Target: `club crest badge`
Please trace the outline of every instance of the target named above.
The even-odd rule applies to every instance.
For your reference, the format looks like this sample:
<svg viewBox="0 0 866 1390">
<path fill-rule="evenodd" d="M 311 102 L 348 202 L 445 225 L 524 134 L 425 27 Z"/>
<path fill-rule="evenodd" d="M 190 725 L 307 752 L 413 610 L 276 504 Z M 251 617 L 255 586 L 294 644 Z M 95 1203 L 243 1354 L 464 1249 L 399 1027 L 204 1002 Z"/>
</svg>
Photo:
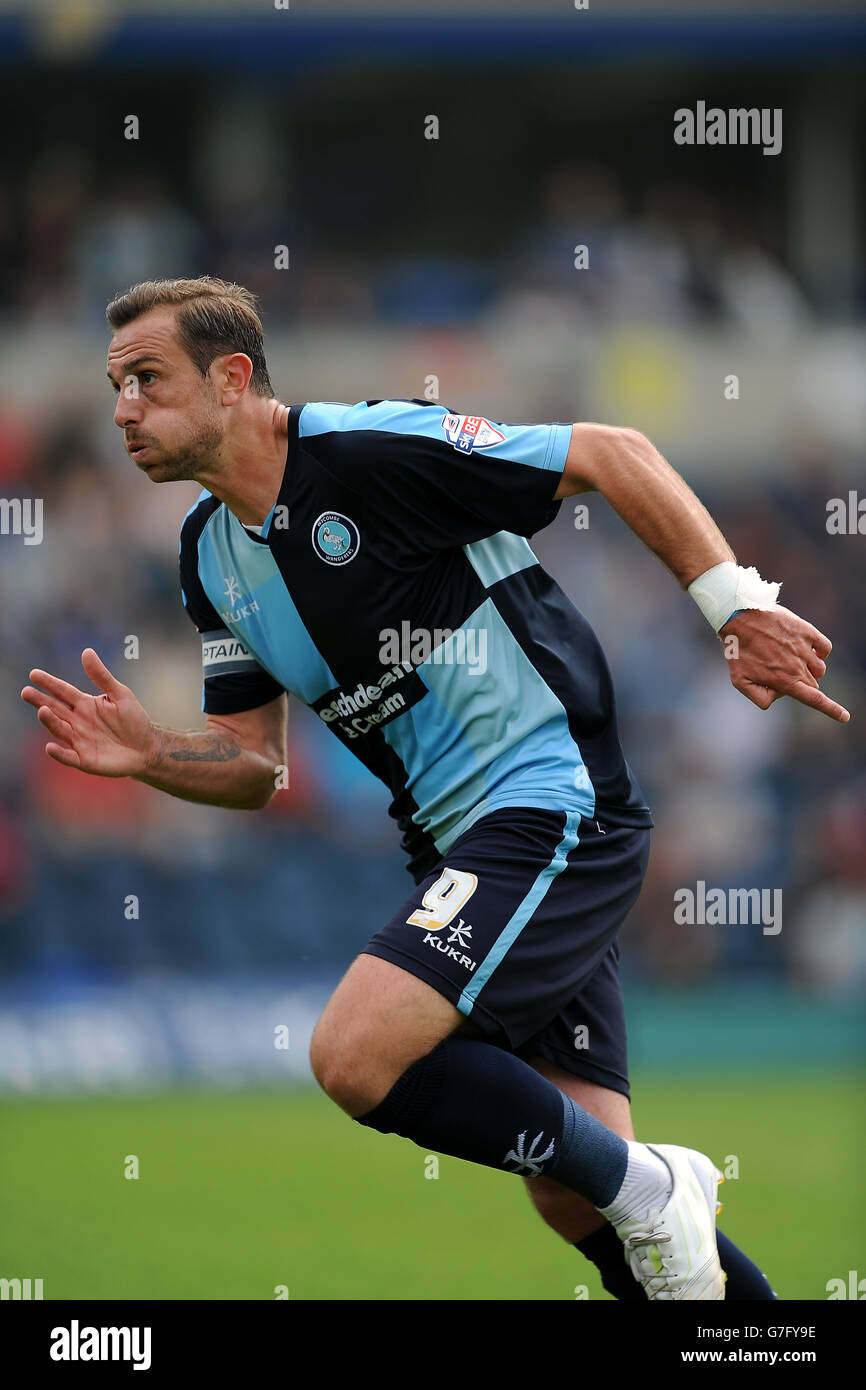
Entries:
<svg viewBox="0 0 866 1390">
<path fill-rule="evenodd" d="M 333 512 L 321 513 L 314 524 L 312 530 L 312 543 L 317 556 L 328 564 L 341 565 L 348 563 L 357 555 L 360 545 L 360 538 L 358 529 L 354 522 L 345 515 Z"/>
</svg>

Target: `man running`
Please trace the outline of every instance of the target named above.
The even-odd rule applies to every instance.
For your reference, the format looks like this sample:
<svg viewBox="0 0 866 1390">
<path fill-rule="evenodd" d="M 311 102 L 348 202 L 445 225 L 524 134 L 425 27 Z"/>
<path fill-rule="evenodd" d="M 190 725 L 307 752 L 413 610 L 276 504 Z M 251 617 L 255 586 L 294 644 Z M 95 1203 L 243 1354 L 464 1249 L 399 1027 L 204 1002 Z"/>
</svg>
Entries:
<svg viewBox="0 0 866 1390">
<path fill-rule="evenodd" d="M 645 437 L 632 430 L 595 424 L 505 424 L 415 399 L 280 404 L 269 380 L 255 300 L 244 288 L 205 278 L 142 283 L 109 304 L 108 375 L 117 394 L 115 417 L 133 462 L 154 482 L 195 479 L 205 490 L 182 524 L 180 566 L 184 604 L 202 639 L 205 727 L 195 732 L 159 728 L 90 648 L 81 663 L 101 694 L 94 697 L 40 669 L 22 693 L 52 737 L 46 750 L 58 763 L 100 776 L 130 776 L 182 799 L 244 809 L 266 806 L 286 758 L 287 691 L 303 701 L 388 787 L 416 888 L 349 967 L 315 1028 L 310 1062 L 321 1087 L 355 1121 L 440 1152 L 519 1174 L 544 1220 L 598 1265 L 605 1286 L 620 1299 L 719 1300 L 772 1298 L 765 1277 L 715 1227 L 719 1173 L 708 1157 L 680 1146 L 637 1143 L 632 1129 L 616 933 L 639 893 L 648 858 L 651 815 L 620 748 L 611 675 L 592 628 L 540 566 L 527 540 L 556 516 L 560 500 L 595 488 L 688 590 L 717 632 L 738 639 L 728 670 L 735 687 L 763 709 L 785 694 L 843 723 L 849 714 L 818 689 L 831 643 L 776 600 L 779 587 L 740 567 L 705 508 Z"/>
</svg>

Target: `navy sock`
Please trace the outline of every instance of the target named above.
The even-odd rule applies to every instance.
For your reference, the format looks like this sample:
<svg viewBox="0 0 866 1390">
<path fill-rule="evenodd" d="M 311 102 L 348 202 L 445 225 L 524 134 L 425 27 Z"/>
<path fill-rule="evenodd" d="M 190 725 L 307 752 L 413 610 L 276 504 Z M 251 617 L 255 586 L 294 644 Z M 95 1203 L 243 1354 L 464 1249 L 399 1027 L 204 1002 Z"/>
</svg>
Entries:
<svg viewBox="0 0 866 1390">
<path fill-rule="evenodd" d="M 776 1301 L 777 1297 L 763 1273 L 758 1268 L 736 1245 L 717 1228 L 717 1243 L 722 1267 L 727 1273 L 728 1277 L 725 1287 L 726 1301 Z"/>
<path fill-rule="evenodd" d="M 613 1226 L 606 1222 L 604 1226 L 575 1244 L 575 1248 L 579 1251 L 598 1268 L 604 1289 L 619 1301 L 647 1301 L 643 1288 L 634 1278 L 625 1259 L 624 1247 Z"/>
<path fill-rule="evenodd" d="M 589 1114 L 517 1056 L 488 1043 L 452 1036 L 406 1070 L 379 1105 L 356 1120 L 383 1133 L 398 1133 L 424 1148 L 525 1176 L 550 1176 L 599 1207 L 611 1203 L 622 1185 L 629 1157 L 626 1142 Z"/>
<path fill-rule="evenodd" d="M 598 1268 L 601 1275 L 603 1287 L 619 1301 L 646 1301 L 646 1296 L 642 1288 L 634 1279 L 624 1257 L 623 1246 L 612 1225 L 607 1224 L 576 1244 L 576 1248 Z M 717 1242 L 721 1264 L 728 1276 L 725 1288 L 725 1301 L 762 1301 L 775 1300 L 776 1296 L 762 1273 L 734 1243 L 717 1228 Z"/>
</svg>

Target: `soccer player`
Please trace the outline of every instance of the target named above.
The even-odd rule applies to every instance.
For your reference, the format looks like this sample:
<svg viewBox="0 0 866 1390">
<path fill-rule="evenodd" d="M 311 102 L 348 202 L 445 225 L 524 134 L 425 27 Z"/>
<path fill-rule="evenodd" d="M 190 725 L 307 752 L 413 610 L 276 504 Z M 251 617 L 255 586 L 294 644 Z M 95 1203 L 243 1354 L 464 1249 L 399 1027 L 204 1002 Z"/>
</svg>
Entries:
<svg viewBox="0 0 866 1390">
<path fill-rule="evenodd" d="M 560 500 L 596 488 L 689 591 L 718 633 L 739 639 L 727 669 L 735 687 L 763 709 L 785 694 L 843 723 L 850 716 L 818 689 L 831 642 L 776 600 L 779 587 L 740 567 L 702 504 L 644 436 L 632 430 L 589 423 L 528 425 L 496 422 L 414 399 L 280 404 L 269 381 L 255 299 L 243 288 L 205 277 L 138 284 L 109 304 L 108 375 L 118 396 L 114 417 L 133 461 L 154 483 L 195 479 L 205 489 L 181 526 L 180 567 L 184 604 L 203 641 L 203 730 L 159 728 L 91 648 L 81 654 L 96 697 L 38 668 L 22 694 L 52 738 L 46 753 L 65 766 L 102 776 L 130 776 L 179 798 L 241 809 L 266 806 L 286 757 L 287 692 L 295 693 L 389 787 L 415 889 L 347 970 L 314 1030 L 310 1062 L 321 1087 L 355 1121 L 430 1149 L 521 1175 L 543 1220 L 598 1265 L 605 1287 L 620 1299 L 720 1300 L 771 1297 L 764 1275 L 715 1228 L 719 1174 L 709 1158 L 689 1148 L 637 1142 L 631 1124 L 616 932 L 641 890 L 652 818 L 619 745 L 611 676 L 595 633 L 537 561 L 527 539 L 555 518 Z"/>
</svg>

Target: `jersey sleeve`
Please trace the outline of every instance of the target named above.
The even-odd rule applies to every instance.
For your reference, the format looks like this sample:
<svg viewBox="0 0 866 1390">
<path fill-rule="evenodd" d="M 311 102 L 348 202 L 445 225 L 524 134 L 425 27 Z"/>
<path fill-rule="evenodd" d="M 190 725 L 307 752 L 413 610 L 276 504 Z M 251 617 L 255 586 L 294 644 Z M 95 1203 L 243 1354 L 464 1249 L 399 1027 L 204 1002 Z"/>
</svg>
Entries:
<svg viewBox="0 0 866 1390">
<path fill-rule="evenodd" d="M 209 512 L 202 517 L 197 506 L 188 515 L 182 528 L 179 555 L 181 591 L 185 610 L 202 638 L 202 711 L 213 714 L 233 714 L 256 708 L 277 698 L 284 689 L 255 659 L 240 640 L 228 630 L 207 597 L 198 572 L 198 539 Z"/>
<path fill-rule="evenodd" d="M 326 467 L 365 496 L 374 498 L 377 518 L 415 537 L 420 549 L 440 549 L 473 542 L 505 530 L 528 538 L 549 524 L 558 514 L 560 503 L 553 500 L 566 460 L 572 432 L 572 424 L 513 424 L 453 412 L 440 405 L 415 399 L 364 401 L 337 414 L 329 403 L 307 404 L 299 422 L 303 441 Z"/>
</svg>

